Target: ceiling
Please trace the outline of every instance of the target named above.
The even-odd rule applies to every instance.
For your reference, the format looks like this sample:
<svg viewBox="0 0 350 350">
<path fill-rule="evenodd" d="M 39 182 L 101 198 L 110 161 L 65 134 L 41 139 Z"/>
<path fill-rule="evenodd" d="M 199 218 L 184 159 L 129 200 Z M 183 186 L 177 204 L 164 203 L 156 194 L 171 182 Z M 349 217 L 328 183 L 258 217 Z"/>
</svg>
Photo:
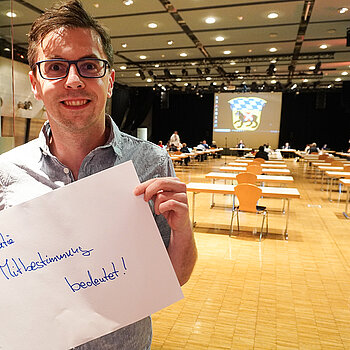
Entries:
<svg viewBox="0 0 350 350">
<path fill-rule="evenodd" d="M 249 89 L 290 88 L 295 84 L 300 88 L 314 88 L 341 87 L 343 81 L 350 80 L 350 46 L 346 46 L 347 28 L 350 28 L 350 4 L 348 0 L 267 0 L 133 0 L 133 4 L 128 6 L 121 0 L 83 0 L 84 7 L 109 30 L 115 52 L 114 66 L 118 83 L 130 86 L 154 86 L 155 83 L 185 89 L 185 84 L 219 87 L 232 90 L 236 88 L 245 86 Z M 34 18 L 54 1 L 47 0 L 13 0 L 13 11 L 18 15 L 13 19 L 14 29 L 14 43 L 17 48 L 26 48 L 26 35 Z M 9 41 L 11 37 L 10 20 L 6 15 L 10 8 L 10 1 L 0 1 L 0 35 L 2 40 Z M 270 19 L 266 16 L 272 12 L 278 14 L 277 18 Z M 204 19 L 214 17 L 215 23 L 207 24 Z M 339 8 L 349 7 L 347 12 L 339 13 Z M 149 28 L 148 23 L 155 23 L 157 28 Z M 217 37 L 222 37 L 223 41 L 217 41 Z M 276 52 L 270 52 L 270 48 L 275 48 Z M 323 50 L 320 45 L 328 45 Z M 142 54 L 147 58 L 141 59 Z"/>
</svg>

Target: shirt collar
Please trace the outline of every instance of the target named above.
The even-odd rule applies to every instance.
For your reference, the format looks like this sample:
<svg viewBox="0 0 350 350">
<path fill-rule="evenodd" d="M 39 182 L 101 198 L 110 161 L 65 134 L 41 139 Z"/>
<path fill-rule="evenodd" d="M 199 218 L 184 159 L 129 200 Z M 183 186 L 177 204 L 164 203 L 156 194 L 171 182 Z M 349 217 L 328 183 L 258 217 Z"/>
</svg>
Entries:
<svg viewBox="0 0 350 350">
<path fill-rule="evenodd" d="M 100 146 L 97 148 L 105 148 L 112 147 L 115 153 L 120 157 L 122 156 L 121 145 L 122 141 L 121 140 L 121 133 L 118 127 L 112 119 L 107 113 L 105 117 L 106 122 L 106 126 L 109 126 L 110 134 L 107 141 L 105 145 Z M 41 150 L 44 155 L 52 155 L 49 148 L 49 143 L 52 131 L 50 126 L 49 121 L 46 121 L 43 126 L 40 133 L 38 138 L 39 140 L 39 146 Z"/>
</svg>

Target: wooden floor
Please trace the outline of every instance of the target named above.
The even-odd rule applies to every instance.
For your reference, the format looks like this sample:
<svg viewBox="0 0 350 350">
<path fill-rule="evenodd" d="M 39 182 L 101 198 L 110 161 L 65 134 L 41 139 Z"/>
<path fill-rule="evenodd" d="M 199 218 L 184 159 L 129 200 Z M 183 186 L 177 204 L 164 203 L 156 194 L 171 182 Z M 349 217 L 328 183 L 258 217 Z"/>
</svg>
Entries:
<svg viewBox="0 0 350 350">
<path fill-rule="evenodd" d="M 184 299 L 152 316 L 154 331 L 152 350 L 163 349 L 332 349 L 350 349 L 350 221 L 343 216 L 345 194 L 340 202 L 328 202 L 327 193 L 320 191 L 320 184 L 314 184 L 304 171 L 302 164 L 293 160 L 287 160 L 288 167 L 291 171 L 302 198 L 291 201 L 289 240 L 283 240 L 284 217 L 279 211 L 282 201 L 277 199 L 261 200 L 272 209 L 269 216 L 269 235 L 259 242 L 258 235 L 251 234 L 254 226 L 259 224 L 262 217 L 246 219 L 246 230 L 239 235 L 228 237 L 231 214 L 232 196 L 216 195 L 217 208 L 209 209 L 210 195 L 200 193 L 196 198 L 196 220 L 198 224 L 194 231 L 199 253 L 199 258 L 190 281 L 183 287 Z M 192 161 L 189 166 L 176 166 L 177 176 L 185 182 L 210 182 L 202 176 L 209 171 L 215 171 L 226 162 L 233 161 L 232 157 L 212 159 L 202 163 Z M 189 194 L 190 203 L 193 197 Z M 333 198 L 338 199 L 335 192 Z"/>
</svg>

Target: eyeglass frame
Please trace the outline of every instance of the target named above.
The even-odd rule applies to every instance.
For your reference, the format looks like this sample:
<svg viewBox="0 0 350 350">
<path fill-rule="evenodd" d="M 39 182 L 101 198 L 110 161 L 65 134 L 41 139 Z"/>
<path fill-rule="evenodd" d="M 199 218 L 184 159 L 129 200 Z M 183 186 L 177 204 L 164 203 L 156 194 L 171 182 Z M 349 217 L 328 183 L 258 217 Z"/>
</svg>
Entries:
<svg viewBox="0 0 350 350">
<path fill-rule="evenodd" d="M 92 79 L 96 79 L 101 78 L 105 76 L 107 71 L 107 68 L 110 68 L 110 65 L 108 61 L 103 59 L 93 57 L 91 58 L 84 58 L 76 60 L 55 59 L 44 60 L 36 62 L 34 69 L 37 65 L 39 73 L 42 78 L 46 80 L 57 80 L 66 78 L 68 76 L 71 65 L 74 64 L 76 68 L 79 75 L 83 78 Z M 57 78 L 50 78 L 44 77 L 42 73 L 40 68 L 40 64 L 46 62 L 56 62 L 66 62 L 68 63 L 68 67 L 64 76 Z M 90 77 L 82 75 L 78 67 L 77 63 L 85 60 L 88 61 L 88 60 L 92 60 L 101 61 L 104 63 L 104 71 L 103 75 L 96 77 Z"/>
</svg>

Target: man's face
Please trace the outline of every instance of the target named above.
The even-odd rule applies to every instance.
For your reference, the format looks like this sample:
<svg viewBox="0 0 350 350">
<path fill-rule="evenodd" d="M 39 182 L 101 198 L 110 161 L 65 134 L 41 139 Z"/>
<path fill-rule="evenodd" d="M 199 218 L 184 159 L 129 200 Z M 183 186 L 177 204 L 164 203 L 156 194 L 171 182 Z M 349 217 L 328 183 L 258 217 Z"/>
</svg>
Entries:
<svg viewBox="0 0 350 350">
<path fill-rule="evenodd" d="M 46 108 L 50 124 L 71 132 L 80 132 L 89 128 L 104 124 L 104 116 L 106 99 L 112 95 L 113 84 L 115 75 L 114 70 L 107 70 L 106 75 L 101 78 L 82 78 L 78 73 L 75 65 L 71 64 L 67 78 L 53 80 L 47 80 L 42 78 L 36 68 L 35 72 L 30 72 L 30 78 L 34 94 L 37 99 L 42 100 Z M 50 32 L 43 40 L 41 44 L 37 49 L 37 61 L 57 58 L 61 58 L 67 60 L 77 60 L 83 58 L 94 58 L 107 59 L 103 51 L 100 38 L 94 30 L 85 28 L 62 28 L 58 30 Z"/>
</svg>

